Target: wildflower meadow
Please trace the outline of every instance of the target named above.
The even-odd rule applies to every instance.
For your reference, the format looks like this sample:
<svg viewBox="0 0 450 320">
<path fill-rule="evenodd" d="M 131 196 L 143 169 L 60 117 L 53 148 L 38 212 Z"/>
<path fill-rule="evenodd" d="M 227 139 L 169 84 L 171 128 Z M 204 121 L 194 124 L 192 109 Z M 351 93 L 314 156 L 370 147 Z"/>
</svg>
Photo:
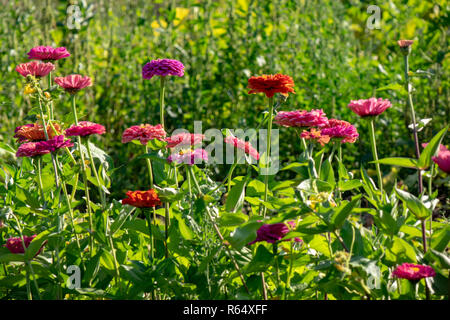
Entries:
<svg viewBox="0 0 450 320">
<path fill-rule="evenodd" d="M 5 2 L 0 31 L 2 80 L 0 90 L 0 299 L 7 300 L 448 300 L 450 258 L 449 191 L 450 186 L 448 31 L 445 26 L 450 4 L 446 1 L 387 1 L 390 5 L 353 1 L 201 1 L 117 1 L 115 9 L 112 1 L 17 1 Z"/>
</svg>

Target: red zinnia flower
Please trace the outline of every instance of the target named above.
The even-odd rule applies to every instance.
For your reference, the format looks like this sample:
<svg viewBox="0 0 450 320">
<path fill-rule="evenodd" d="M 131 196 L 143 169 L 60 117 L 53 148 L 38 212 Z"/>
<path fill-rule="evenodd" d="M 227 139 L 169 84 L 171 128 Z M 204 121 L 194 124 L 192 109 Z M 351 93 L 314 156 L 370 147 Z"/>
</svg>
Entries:
<svg viewBox="0 0 450 320">
<path fill-rule="evenodd" d="M 122 204 L 127 204 L 135 207 L 142 208 L 147 208 L 154 207 L 162 204 L 155 190 L 153 189 L 149 189 L 151 190 L 143 191 L 129 191 L 125 194 L 129 197 L 122 200 Z"/>
<path fill-rule="evenodd" d="M 84 88 L 92 85 L 92 81 L 90 77 L 86 76 L 82 76 L 78 74 L 74 74 L 64 77 L 57 77 L 55 78 L 55 82 L 67 92 L 71 94 L 75 94 L 76 93 L 80 90 Z"/>
<path fill-rule="evenodd" d="M 398 278 L 402 278 L 415 281 L 423 278 L 430 277 L 434 277 L 436 273 L 432 267 L 424 265 L 419 265 L 408 263 L 403 263 L 403 264 L 399 266 L 394 270 L 392 274 L 396 277 Z"/>
<path fill-rule="evenodd" d="M 65 131 L 66 136 L 86 136 L 94 134 L 98 134 L 100 135 L 105 133 L 106 131 L 104 126 L 92 122 L 86 121 L 80 121 L 77 125 L 73 125 Z"/>
<path fill-rule="evenodd" d="M 16 254 L 21 254 L 25 253 L 25 250 L 23 246 L 22 240 L 19 236 L 15 238 L 9 238 L 7 241 L 5 246 L 11 253 Z M 31 235 L 33 236 L 23 236 L 23 238 L 26 248 L 28 248 L 33 239 L 37 236 L 35 235 Z M 43 246 L 42 246 L 36 254 L 35 256 L 37 256 L 41 251 Z"/>
<path fill-rule="evenodd" d="M 287 224 L 285 223 L 265 224 L 260 227 L 257 231 L 257 238 L 253 241 L 249 243 L 249 245 L 253 244 L 257 242 L 265 241 L 269 243 L 274 243 L 281 240 L 286 234 L 290 232 L 289 225 L 291 228 L 295 228 L 295 221 L 288 221 Z M 302 240 L 296 237 L 294 240 L 296 242 L 302 242 Z M 288 241 L 291 239 L 287 239 L 284 241 Z"/>
<path fill-rule="evenodd" d="M 57 60 L 71 56 L 70 55 L 70 54 L 65 47 L 62 47 L 54 48 L 50 46 L 39 46 L 32 48 L 27 54 L 29 59 L 32 59 L 46 61 L 52 61 Z"/>
<path fill-rule="evenodd" d="M 164 129 L 161 124 L 154 126 L 147 124 L 143 124 L 139 126 L 133 126 L 125 130 L 122 136 L 122 143 L 127 143 L 133 140 L 139 140 L 142 145 L 146 145 L 149 140 L 157 139 L 162 141 L 166 137 L 166 133 Z"/>
<path fill-rule="evenodd" d="M 202 134 L 182 133 L 180 133 L 167 138 L 165 140 L 168 144 L 167 143 L 167 148 L 173 148 L 177 146 L 192 145 L 196 145 L 201 144 L 203 140 L 206 137 Z"/>
<path fill-rule="evenodd" d="M 255 160 L 259 160 L 260 156 L 257 150 L 248 142 L 246 142 L 242 140 L 232 136 L 229 136 L 224 139 L 225 144 L 226 143 L 232 145 L 237 148 L 242 150 L 247 154 L 248 154 L 254 158 Z"/>
<path fill-rule="evenodd" d="M 276 124 L 287 127 L 323 127 L 328 124 L 328 120 L 324 113 L 322 109 L 314 109 L 309 112 L 305 110 L 287 111 L 281 111 L 275 116 L 274 121 Z"/>
<path fill-rule="evenodd" d="M 26 63 L 20 64 L 16 67 L 16 71 L 22 75 L 22 76 L 26 77 L 29 75 L 39 78 L 46 76 L 52 71 L 56 68 L 55 67 L 52 63 L 48 62 L 49 63 L 45 63 L 38 61 L 34 61 Z"/>
<path fill-rule="evenodd" d="M 257 76 L 251 77 L 248 81 L 248 88 L 251 89 L 248 93 L 250 94 L 263 92 L 269 98 L 273 97 L 275 93 L 280 93 L 285 96 L 288 96 L 289 92 L 295 93 L 293 88 L 294 84 L 293 79 L 289 76 L 281 74 L 277 74 L 275 75 L 267 75 Z"/>
<path fill-rule="evenodd" d="M 383 100 L 382 98 L 375 98 L 373 97 L 369 99 L 353 100 L 352 99 L 348 106 L 353 112 L 362 117 L 373 116 L 377 116 L 382 113 L 387 109 L 391 107 L 391 103 L 388 99 Z"/>
</svg>

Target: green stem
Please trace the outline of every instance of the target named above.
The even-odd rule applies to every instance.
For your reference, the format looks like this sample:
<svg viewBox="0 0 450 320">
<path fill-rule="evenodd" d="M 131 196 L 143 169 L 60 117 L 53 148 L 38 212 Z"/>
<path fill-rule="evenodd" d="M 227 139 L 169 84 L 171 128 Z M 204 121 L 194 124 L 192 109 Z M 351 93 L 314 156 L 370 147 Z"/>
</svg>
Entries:
<svg viewBox="0 0 450 320">
<path fill-rule="evenodd" d="M 39 185 L 41 196 L 44 202 L 44 206 L 46 202 L 44 193 L 43 188 L 44 190 L 43 185 L 41 169 L 41 156 L 38 156 L 37 159 L 37 167 L 38 177 Z"/>
<path fill-rule="evenodd" d="M 94 173 L 95 178 L 98 186 L 98 189 L 101 199 L 103 211 L 106 211 L 106 196 L 101 183 L 95 164 L 90 147 L 89 138 L 87 138 L 86 141 L 86 147 L 89 159 L 91 166 L 91 168 Z"/>
<path fill-rule="evenodd" d="M 154 182 L 153 178 L 152 167 L 151 160 L 148 158 L 146 158 L 146 160 L 148 171 L 149 178 L 150 184 L 150 189 L 154 188 L 153 187 Z M 145 147 L 145 153 L 149 153 L 149 150 L 147 144 Z"/>
<path fill-rule="evenodd" d="M 286 298 L 286 291 L 289 287 L 290 289 L 290 282 L 291 280 L 293 267 L 294 255 L 293 245 L 294 241 L 292 239 L 291 241 L 290 260 L 289 269 L 286 284 L 284 287 L 283 291 L 282 300 L 285 300 Z"/>
<path fill-rule="evenodd" d="M 165 257 L 167 258 L 169 257 L 168 246 L 169 229 L 170 225 L 170 210 L 169 203 L 167 202 L 164 204 L 165 208 Z"/>
<path fill-rule="evenodd" d="M 143 209 L 144 214 L 146 218 L 149 232 L 151 246 L 150 249 L 150 255 L 152 262 L 154 258 L 154 239 L 151 226 L 152 225 L 151 220 L 150 214 L 150 210 L 146 209 Z M 153 211 L 155 210 L 153 207 Z M 154 214 L 155 216 L 155 213 Z"/>
<path fill-rule="evenodd" d="M 160 80 L 160 118 L 160 122 L 163 128 L 164 129 L 165 129 L 164 118 L 164 111 L 165 107 L 164 103 L 165 87 L 165 77 L 161 75 Z"/>
<path fill-rule="evenodd" d="M 269 108 L 268 129 L 267 134 L 266 159 L 265 168 L 268 170 L 270 166 L 271 140 L 271 136 L 273 117 L 273 104 L 274 98 L 272 97 L 270 98 L 269 99 Z M 268 186 L 269 176 L 267 171 L 265 177 L 264 182 L 265 186 L 264 195 L 264 202 L 267 202 L 268 196 Z M 266 215 L 267 209 L 264 205 L 263 208 L 263 214 L 264 218 Z"/>
<path fill-rule="evenodd" d="M 373 160 L 377 161 L 376 166 L 377 173 L 378 177 L 379 187 L 382 195 L 383 193 L 383 185 L 382 176 L 380 168 L 380 164 L 378 163 L 378 159 L 376 143 L 375 134 L 374 119 L 370 117 L 369 121 L 370 127 L 369 129 L 371 146 L 372 150 Z"/>
<path fill-rule="evenodd" d="M 49 116 L 50 120 L 54 120 L 54 110 L 53 103 L 51 100 L 50 105 L 50 113 L 49 111 L 50 115 Z M 48 90 L 50 90 L 52 83 L 51 72 L 50 72 L 47 77 L 48 83 Z"/>
</svg>

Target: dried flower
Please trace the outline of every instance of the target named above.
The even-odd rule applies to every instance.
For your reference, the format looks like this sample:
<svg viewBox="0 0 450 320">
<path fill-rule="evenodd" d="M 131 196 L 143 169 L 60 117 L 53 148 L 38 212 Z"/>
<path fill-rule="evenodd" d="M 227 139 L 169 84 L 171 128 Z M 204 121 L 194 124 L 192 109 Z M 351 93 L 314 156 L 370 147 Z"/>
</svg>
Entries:
<svg viewBox="0 0 450 320">
<path fill-rule="evenodd" d="M 16 128 L 14 138 L 17 138 L 17 143 L 30 142 L 34 142 L 39 141 L 46 140 L 46 138 L 43 125 L 36 123 L 32 124 L 27 124 Z M 53 123 L 53 127 L 50 125 L 47 126 L 47 133 L 50 139 L 57 135 L 61 133 L 61 129 L 58 123 Z M 54 128 L 56 131 L 55 133 Z"/>
</svg>

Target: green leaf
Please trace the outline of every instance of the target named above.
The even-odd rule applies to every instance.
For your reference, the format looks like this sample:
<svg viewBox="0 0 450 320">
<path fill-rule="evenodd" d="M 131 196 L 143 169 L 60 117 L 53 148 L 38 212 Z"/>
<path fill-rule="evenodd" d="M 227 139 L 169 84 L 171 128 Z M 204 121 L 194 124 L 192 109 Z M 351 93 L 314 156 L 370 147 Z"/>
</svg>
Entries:
<svg viewBox="0 0 450 320">
<path fill-rule="evenodd" d="M 27 248 L 25 254 L 25 259 L 27 260 L 31 260 L 38 252 L 42 246 L 45 241 L 51 236 L 49 230 L 46 230 L 37 235 L 31 242 L 30 244 Z"/>
<path fill-rule="evenodd" d="M 393 83 L 386 86 L 381 87 L 377 89 L 376 90 L 376 91 L 380 91 L 391 90 L 399 92 L 402 95 L 406 95 L 408 94 L 406 90 L 403 85 L 402 85 L 398 83 Z"/>
<path fill-rule="evenodd" d="M 372 161 L 369 163 L 378 163 L 382 164 L 391 165 L 409 168 L 418 168 L 418 161 L 415 159 L 410 158 L 394 157 L 390 157 L 392 158 L 387 158 L 381 159 L 377 161 Z"/>
<path fill-rule="evenodd" d="M 448 126 L 447 126 L 436 134 L 421 153 L 418 163 L 419 168 L 424 169 L 428 168 L 431 165 L 432 161 L 432 157 L 438 152 L 439 148 L 440 145 L 445 135 L 449 128 Z"/>
<path fill-rule="evenodd" d="M 413 213 L 416 218 L 420 220 L 424 220 L 428 218 L 431 214 L 431 211 L 417 198 L 413 195 L 405 191 L 395 188 L 395 191 L 397 195 L 406 205 L 409 210 Z"/>
<path fill-rule="evenodd" d="M 339 181 L 339 190 L 342 191 L 346 191 L 361 187 L 363 186 L 363 184 L 360 180 L 352 179 L 354 180 L 343 181 Z"/>
<path fill-rule="evenodd" d="M 219 225 L 223 227 L 229 227 L 236 226 L 240 225 L 244 223 L 248 220 L 248 215 L 238 212 L 236 213 L 225 213 L 221 215 L 219 220 L 218 221 Z"/>
<path fill-rule="evenodd" d="M 266 271 L 271 264 L 273 262 L 274 258 L 272 254 L 265 246 L 261 244 L 257 248 L 255 256 L 253 258 L 243 271 L 245 272 L 243 273 L 250 273 Z"/>
<path fill-rule="evenodd" d="M 6 144 L 2 142 L 0 142 L 0 149 L 2 149 L 15 155 L 16 154 L 16 150 L 7 144 Z"/>
<path fill-rule="evenodd" d="M 227 198 L 225 205 L 225 210 L 228 212 L 234 212 L 238 211 L 242 209 L 244 203 L 245 193 L 245 188 L 247 181 L 247 179 L 242 179 L 242 180 L 236 183 L 231 189 Z"/>
<path fill-rule="evenodd" d="M 257 230 L 264 224 L 262 222 L 252 221 L 248 222 L 240 227 L 237 228 L 229 239 L 230 244 L 235 248 L 239 250 L 250 242 L 256 239 L 256 234 Z"/>
<path fill-rule="evenodd" d="M 334 186 L 335 184 L 335 178 L 333 168 L 330 162 L 329 158 L 327 158 L 323 163 L 321 168 L 320 171 L 320 179 L 327 182 L 331 185 Z"/>
<path fill-rule="evenodd" d="M 0 255 L 0 263 L 17 262 L 25 262 L 25 259 L 24 254 L 19 254 L 8 253 Z"/>
<path fill-rule="evenodd" d="M 174 213 L 174 216 L 178 223 L 178 230 L 182 237 L 187 240 L 191 240 L 194 239 L 195 236 L 193 232 L 187 225 L 185 222 L 184 218 L 179 214 L 178 213 Z"/>
<path fill-rule="evenodd" d="M 162 149 L 166 147 L 167 143 L 167 142 L 159 140 L 160 139 L 153 139 L 148 141 L 147 146 L 151 149 L 156 151 Z"/>
<path fill-rule="evenodd" d="M 431 241 L 431 247 L 435 250 L 441 252 L 445 250 L 448 245 L 450 241 L 450 226 L 447 226 L 442 229 L 433 233 Z"/>
<path fill-rule="evenodd" d="M 334 230 L 339 229 L 344 224 L 345 220 L 351 213 L 353 209 L 361 198 L 362 194 L 355 196 L 352 200 L 344 205 L 342 205 L 334 211 L 334 212 L 330 219 L 330 223 Z"/>
</svg>

